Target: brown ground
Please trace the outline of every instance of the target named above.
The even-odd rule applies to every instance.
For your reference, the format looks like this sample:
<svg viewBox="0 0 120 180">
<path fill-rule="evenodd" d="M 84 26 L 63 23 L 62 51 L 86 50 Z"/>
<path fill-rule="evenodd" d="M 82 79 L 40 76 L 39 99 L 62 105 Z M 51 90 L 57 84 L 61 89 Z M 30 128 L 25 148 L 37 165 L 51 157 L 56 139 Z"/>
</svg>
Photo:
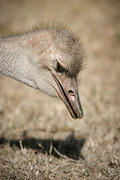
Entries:
<svg viewBox="0 0 120 180">
<path fill-rule="evenodd" d="M 71 118 L 68 113 L 62 102 L 56 99 L 47 96 L 14 80 L 0 76 L 0 180 L 26 179 L 37 180 L 50 180 L 55 179 L 70 180 L 76 180 L 80 179 L 85 180 L 120 180 L 120 48 L 120 0 L 70 0 L 55 0 L 0 0 L 0 30 L 1 34 L 15 31 L 19 31 L 32 25 L 42 22 L 58 22 L 68 26 L 81 37 L 86 51 L 86 68 L 81 74 L 82 83 L 79 88 L 85 115 L 83 119 L 76 121 Z"/>
</svg>

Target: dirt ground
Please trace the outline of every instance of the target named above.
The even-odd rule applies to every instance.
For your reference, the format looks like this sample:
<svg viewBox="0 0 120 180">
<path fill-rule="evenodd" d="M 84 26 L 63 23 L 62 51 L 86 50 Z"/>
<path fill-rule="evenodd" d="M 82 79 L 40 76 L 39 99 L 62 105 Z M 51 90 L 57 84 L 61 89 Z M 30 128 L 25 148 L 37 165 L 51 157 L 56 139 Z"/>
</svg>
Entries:
<svg viewBox="0 0 120 180">
<path fill-rule="evenodd" d="M 21 31 L 30 27 L 36 24 L 51 22 L 55 22 L 66 25 L 75 33 L 79 36 L 86 51 L 85 63 L 85 69 L 79 74 L 81 81 L 79 87 L 79 91 L 84 111 L 84 118 L 81 120 L 74 120 L 71 118 L 62 102 L 58 99 L 52 98 L 38 91 L 28 87 L 16 81 L 6 77 L 0 76 L 0 180 L 51 180 L 87 180 L 120 180 L 120 0 L 72 0 L 70 1 L 58 0 L 0 0 L 0 35 L 12 32 Z"/>
</svg>

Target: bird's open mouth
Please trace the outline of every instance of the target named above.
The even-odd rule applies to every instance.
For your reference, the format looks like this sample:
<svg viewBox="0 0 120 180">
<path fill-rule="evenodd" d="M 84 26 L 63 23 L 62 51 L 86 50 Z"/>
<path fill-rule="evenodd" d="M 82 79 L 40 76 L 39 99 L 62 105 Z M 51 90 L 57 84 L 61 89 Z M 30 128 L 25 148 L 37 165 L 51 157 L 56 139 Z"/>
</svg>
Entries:
<svg viewBox="0 0 120 180">
<path fill-rule="evenodd" d="M 72 94 L 63 87 L 61 82 L 60 81 L 59 79 L 58 81 L 58 77 L 57 77 L 52 73 L 54 79 L 56 83 L 58 88 L 56 90 L 58 94 L 58 95 L 62 101 L 63 101 L 70 113 L 73 118 L 75 119 L 79 118 L 80 120 L 83 116 L 83 112 L 80 102 L 78 93 L 77 89 L 76 91 L 73 96 L 73 94 Z"/>
</svg>

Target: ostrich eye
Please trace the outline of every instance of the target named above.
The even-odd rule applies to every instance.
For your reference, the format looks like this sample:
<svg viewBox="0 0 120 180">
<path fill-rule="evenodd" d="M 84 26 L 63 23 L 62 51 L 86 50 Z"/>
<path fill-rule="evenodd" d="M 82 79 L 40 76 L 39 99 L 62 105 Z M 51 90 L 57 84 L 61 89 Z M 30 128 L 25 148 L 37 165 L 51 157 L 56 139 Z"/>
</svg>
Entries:
<svg viewBox="0 0 120 180">
<path fill-rule="evenodd" d="M 57 61 L 57 66 L 56 71 L 60 73 L 62 73 L 67 72 L 67 68 L 66 70 L 65 67 L 58 62 Z"/>
</svg>

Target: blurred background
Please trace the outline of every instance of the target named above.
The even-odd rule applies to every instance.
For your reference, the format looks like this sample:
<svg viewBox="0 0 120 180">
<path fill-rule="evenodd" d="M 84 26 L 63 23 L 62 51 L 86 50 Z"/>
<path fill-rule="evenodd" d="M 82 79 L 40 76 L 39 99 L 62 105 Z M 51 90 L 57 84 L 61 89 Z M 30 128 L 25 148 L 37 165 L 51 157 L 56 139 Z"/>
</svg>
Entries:
<svg viewBox="0 0 120 180">
<path fill-rule="evenodd" d="M 62 154 L 69 158 L 78 160 L 75 162 L 69 162 L 69 159 L 62 159 L 62 166 L 60 161 L 53 153 L 51 164 L 47 164 L 52 175 L 56 178 L 71 177 L 75 180 L 74 175 L 78 180 L 80 173 L 84 178 L 86 170 L 89 177 L 95 176 L 99 178 L 114 177 L 120 177 L 120 109 L 120 0 L 73 0 L 69 1 L 59 0 L 0 0 L 0 35 L 23 31 L 41 23 L 57 23 L 66 25 L 71 30 L 80 38 L 86 52 L 84 62 L 85 69 L 79 75 L 81 80 L 79 86 L 79 91 L 84 113 L 84 119 L 75 121 L 71 118 L 62 102 L 58 99 L 52 98 L 38 91 L 28 87 L 12 79 L 0 75 L 0 153 L 3 159 L 7 159 L 15 165 L 13 169 L 8 162 L 8 172 L 4 167 L 2 162 L 2 168 L 1 172 L 5 175 L 6 171 L 10 175 L 18 176 L 24 179 L 28 176 L 21 175 L 23 172 L 17 170 L 18 166 L 26 169 L 27 174 L 30 178 L 31 176 L 40 177 L 40 173 L 44 171 L 43 176 L 46 177 L 47 170 L 45 165 L 46 161 L 44 159 L 48 157 L 50 143 L 52 138 L 53 146 Z M 23 145 L 28 155 L 24 154 L 24 164 L 22 164 L 23 160 L 21 157 L 21 148 L 12 148 L 19 144 L 19 140 L 23 140 Z M 67 161 L 70 171 L 64 172 L 62 167 Z M 40 147 L 35 148 L 37 143 L 41 143 L 44 148 L 43 152 Z M 29 171 L 29 164 L 33 167 L 33 171 Z M 34 153 L 36 149 L 40 151 L 39 155 Z M 53 170 L 56 166 L 56 161 L 59 169 Z M 35 170 L 34 162 L 39 170 Z M 72 163 L 73 170 L 70 168 Z M 79 163 L 80 159 L 85 159 L 83 160 Z M 30 142 L 33 137 L 34 141 Z M 75 146 L 77 142 L 79 145 Z"/>
</svg>

